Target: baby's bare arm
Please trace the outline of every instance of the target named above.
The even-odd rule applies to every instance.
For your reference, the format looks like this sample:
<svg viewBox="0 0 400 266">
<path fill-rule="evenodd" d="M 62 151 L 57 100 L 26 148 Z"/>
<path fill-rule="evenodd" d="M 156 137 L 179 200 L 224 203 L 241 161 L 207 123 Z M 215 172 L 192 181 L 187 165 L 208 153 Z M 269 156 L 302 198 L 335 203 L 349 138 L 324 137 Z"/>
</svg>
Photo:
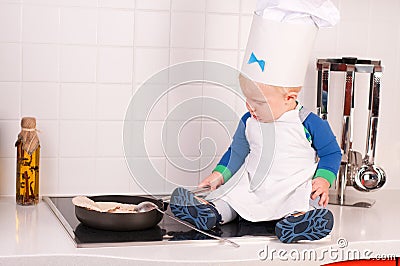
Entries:
<svg viewBox="0 0 400 266">
<path fill-rule="evenodd" d="M 312 192 L 311 197 L 313 200 L 320 196 L 320 199 L 318 203 L 321 207 L 322 206 L 326 207 L 329 201 L 329 189 L 330 185 L 328 181 L 325 179 L 321 177 L 318 177 L 312 180 Z"/>
<path fill-rule="evenodd" d="M 212 191 L 216 189 L 224 183 L 224 180 L 222 174 L 216 171 L 214 171 L 214 172 L 202 181 L 198 186 L 201 187 L 210 186 Z"/>
</svg>

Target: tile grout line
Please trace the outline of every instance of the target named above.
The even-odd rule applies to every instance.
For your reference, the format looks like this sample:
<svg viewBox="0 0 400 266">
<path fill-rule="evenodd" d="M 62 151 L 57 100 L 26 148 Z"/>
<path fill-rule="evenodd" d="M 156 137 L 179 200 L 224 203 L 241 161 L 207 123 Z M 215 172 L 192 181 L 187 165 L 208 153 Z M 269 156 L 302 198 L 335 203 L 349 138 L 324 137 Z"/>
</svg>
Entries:
<svg viewBox="0 0 400 266">
<path fill-rule="evenodd" d="M 21 27 L 20 32 L 20 38 L 19 42 L 20 46 L 21 57 L 20 61 L 21 65 L 21 69 L 20 78 L 19 83 L 20 81 L 19 90 L 20 95 L 19 102 L 19 116 L 22 117 L 22 97 L 23 89 L 24 73 L 24 63 L 23 65 L 24 60 L 22 59 L 24 59 L 23 38 L 23 20 L 24 10 L 23 5 L 24 4 L 20 3 L 20 13 L 21 11 L 20 22 Z"/>
<path fill-rule="evenodd" d="M 136 36 L 137 14 L 137 0 L 132 0 L 134 1 L 133 18 L 133 27 L 132 32 L 133 36 L 132 47 L 132 74 L 130 100 L 124 114 L 126 117 L 126 112 L 127 112 L 132 99 L 137 90 L 136 81 L 136 65 L 135 61 L 136 49 L 136 40 L 135 36 Z M 135 184 L 135 180 L 128 163 L 128 159 L 127 159 L 125 154 L 124 153 L 125 150 L 123 140 L 123 131 L 121 135 L 122 141 L 122 145 L 124 162 L 128 170 L 128 173 L 130 177 L 130 181 L 134 181 L 132 182 L 128 182 L 128 191 L 133 193 L 134 189 L 133 184 Z M 125 117 L 123 121 L 122 132 L 124 129 L 125 121 Z"/>
<path fill-rule="evenodd" d="M 207 37 L 207 33 L 206 35 L 207 29 L 207 24 L 208 26 L 207 19 L 207 13 L 209 6 L 208 7 L 208 2 L 209 1 L 205 0 L 204 15 L 204 30 L 203 35 L 204 33 L 203 44 L 203 63 L 205 59 L 206 61 L 206 54 L 207 48 L 206 50 Z M 204 83 L 205 77 L 205 70 L 203 67 L 203 72 L 202 93 L 202 95 L 201 114 L 203 114 L 205 109 L 205 81 Z M 198 146 L 200 147 L 201 140 L 203 139 L 204 135 L 204 119 L 201 119 L 200 124 L 200 142 Z M 201 182 L 202 179 L 200 175 L 201 163 L 201 155 L 198 164 L 198 168 L 199 170 L 197 178 L 197 183 L 196 185 Z M 204 62 L 203 65 L 204 67 Z"/>
<path fill-rule="evenodd" d="M 98 165 L 97 156 L 97 146 L 99 139 L 98 133 L 99 123 L 97 115 L 98 105 L 98 88 L 97 83 L 98 79 L 99 61 L 99 36 L 100 14 L 100 5 L 99 0 L 96 0 L 96 4 L 97 6 L 96 10 L 97 16 L 96 31 L 97 56 L 96 57 L 95 75 L 95 79 L 94 79 L 96 82 L 94 87 L 95 89 L 94 113 L 95 129 L 95 133 L 94 150 L 92 154 L 93 159 L 93 166 L 94 168 L 92 180 L 93 180 L 93 184 L 96 184 L 97 178 L 97 163 Z"/>
<path fill-rule="evenodd" d="M 174 0 L 170 0 L 169 5 L 169 38 L 168 43 L 169 41 L 169 45 L 168 50 L 169 48 L 168 66 L 172 65 L 171 64 L 172 50 L 172 18 L 173 14 L 172 9 L 172 1 Z M 165 193 L 169 193 L 167 190 L 168 186 L 167 169 L 167 163 L 170 161 L 166 158 L 164 161 L 164 175 L 163 190 Z M 166 102 L 167 116 L 168 118 L 169 110 L 169 95 L 170 95 L 169 91 L 165 94 L 166 96 Z M 165 153 L 165 157 L 169 155 L 166 151 L 168 147 L 164 146 L 163 140 L 162 136 L 164 132 L 161 131 L 161 143 L 164 147 L 163 150 Z M 168 73 L 168 87 L 167 89 L 169 90 L 170 79 L 170 75 Z M 167 129 L 165 133 L 166 139 L 168 139 L 168 131 Z M 164 128 L 165 122 L 165 118 L 163 121 L 163 125 L 161 128 L 161 130 Z"/>
<path fill-rule="evenodd" d="M 60 160 L 61 154 L 61 124 L 60 120 L 61 116 L 61 103 L 62 95 L 61 90 L 62 92 L 61 79 L 61 7 L 58 7 L 58 24 L 59 28 L 58 39 L 58 47 L 57 51 L 58 61 L 58 94 L 57 115 L 57 136 L 58 142 L 57 140 L 58 145 L 57 152 L 57 176 L 56 189 L 56 193 L 60 193 L 61 189 L 60 185 L 61 181 L 60 179 L 61 173 L 61 158 Z"/>
</svg>

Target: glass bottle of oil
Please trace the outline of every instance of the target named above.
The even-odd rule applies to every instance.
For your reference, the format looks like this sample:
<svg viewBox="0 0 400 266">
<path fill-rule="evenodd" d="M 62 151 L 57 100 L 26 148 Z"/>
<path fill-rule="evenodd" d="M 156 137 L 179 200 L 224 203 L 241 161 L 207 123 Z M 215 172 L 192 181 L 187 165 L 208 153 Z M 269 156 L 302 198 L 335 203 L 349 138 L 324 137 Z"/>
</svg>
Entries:
<svg viewBox="0 0 400 266">
<path fill-rule="evenodd" d="M 33 205 L 39 203 L 39 170 L 40 148 L 40 144 L 36 128 L 36 119 L 32 117 L 24 117 L 21 121 L 21 131 L 15 144 L 17 151 L 16 183 L 16 203 L 20 205 Z"/>
</svg>

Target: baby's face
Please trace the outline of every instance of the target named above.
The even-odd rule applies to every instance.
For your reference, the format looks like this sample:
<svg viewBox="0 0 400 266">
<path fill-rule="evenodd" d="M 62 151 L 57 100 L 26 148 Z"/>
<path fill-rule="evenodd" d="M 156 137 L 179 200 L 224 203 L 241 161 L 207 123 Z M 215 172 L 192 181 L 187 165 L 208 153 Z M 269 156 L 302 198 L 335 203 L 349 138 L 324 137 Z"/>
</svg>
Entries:
<svg viewBox="0 0 400 266">
<path fill-rule="evenodd" d="M 279 118 L 282 114 L 286 112 L 288 108 L 287 103 L 285 100 L 285 93 L 283 89 L 278 87 L 262 84 L 257 84 L 251 81 L 247 80 L 241 80 L 240 82 L 242 90 L 246 98 L 246 106 L 249 111 L 254 118 L 261 122 L 270 122 L 274 121 Z"/>
</svg>

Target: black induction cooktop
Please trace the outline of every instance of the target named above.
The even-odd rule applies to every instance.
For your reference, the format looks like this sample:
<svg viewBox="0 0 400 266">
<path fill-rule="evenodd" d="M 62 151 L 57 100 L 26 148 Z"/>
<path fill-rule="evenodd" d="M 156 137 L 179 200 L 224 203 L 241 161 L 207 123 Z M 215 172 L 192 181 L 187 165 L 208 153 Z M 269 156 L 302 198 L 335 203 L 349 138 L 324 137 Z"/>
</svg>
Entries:
<svg viewBox="0 0 400 266">
<path fill-rule="evenodd" d="M 75 215 L 75 209 L 72 203 L 72 196 L 68 197 L 43 197 L 43 199 L 50 207 L 64 227 L 74 242 L 77 247 L 93 247 L 116 246 L 141 245 L 154 244 L 176 243 L 176 241 L 194 241 L 209 240 L 210 238 L 175 221 L 165 215 L 158 225 L 149 229 L 137 231 L 128 231 L 120 232 L 95 229 L 87 226 L 79 222 Z M 222 225 L 209 232 L 214 235 L 226 238 L 249 236 L 274 236 L 275 221 L 253 223 L 239 218 L 227 224 Z M 168 208 L 167 212 L 170 213 Z"/>
</svg>

